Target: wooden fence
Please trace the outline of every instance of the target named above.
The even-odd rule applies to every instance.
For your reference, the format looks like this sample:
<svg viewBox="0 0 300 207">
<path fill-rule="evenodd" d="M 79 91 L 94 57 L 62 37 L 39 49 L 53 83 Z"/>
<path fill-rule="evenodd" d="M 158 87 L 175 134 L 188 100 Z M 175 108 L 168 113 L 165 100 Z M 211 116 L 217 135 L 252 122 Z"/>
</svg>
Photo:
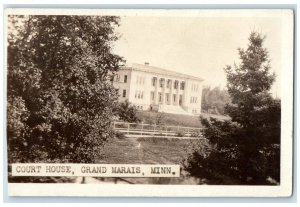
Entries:
<svg viewBox="0 0 300 207">
<path fill-rule="evenodd" d="M 201 137 L 201 132 L 204 128 L 198 128 L 179 126 L 160 125 L 152 124 L 137 123 L 119 122 L 114 122 L 113 124 L 113 128 L 117 131 L 121 132 L 128 136 L 135 137 L 174 137 L 193 138 L 197 138 Z"/>
</svg>

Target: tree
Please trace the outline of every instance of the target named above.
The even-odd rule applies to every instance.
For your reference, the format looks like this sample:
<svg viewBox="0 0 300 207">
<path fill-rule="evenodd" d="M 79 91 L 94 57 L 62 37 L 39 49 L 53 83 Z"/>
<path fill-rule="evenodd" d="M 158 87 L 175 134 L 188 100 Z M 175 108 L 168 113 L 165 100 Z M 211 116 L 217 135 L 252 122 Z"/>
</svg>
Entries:
<svg viewBox="0 0 300 207">
<path fill-rule="evenodd" d="M 224 114 L 225 112 L 224 110 L 226 105 L 230 103 L 230 98 L 228 93 L 226 89 L 220 89 L 220 87 L 216 87 L 212 89 L 208 86 L 206 87 L 204 87 L 202 91 L 202 99 L 201 106 L 202 110 L 208 112 L 212 111 L 212 113 L 221 114 L 225 115 Z"/>
<path fill-rule="evenodd" d="M 110 16 L 44 16 L 9 16 L 8 56 L 7 107 L 7 133 L 9 162 L 94 162 L 105 141 L 111 137 L 112 132 L 111 123 L 113 107 L 117 102 L 117 94 L 110 80 L 112 75 L 117 71 L 122 63 L 122 58 L 112 53 L 112 43 L 118 38 L 115 34 L 114 29 L 118 24 L 118 17 Z"/>
<path fill-rule="evenodd" d="M 155 124 L 159 126 L 160 125 L 166 124 L 165 123 L 165 118 L 166 120 L 165 113 L 163 112 L 159 112 L 159 114 L 158 112 L 154 118 Z"/>
<path fill-rule="evenodd" d="M 263 42 L 265 38 L 258 33 L 252 32 L 249 38 L 249 44 L 247 49 L 238 49 L 241 61 L 239 65 L 235 64 L 234 67 L 228 66 L 225 67 L 228 82 L 227 87 L 232 103 L 225 106 L 225 111 L 231 118 L 231 120 L 221 121 L 212 118 L 209 120 L 201 118 L 201 123 L 205 126 L 204 135 L 210 142 L 213 147 L 209 153 L 209 156 L 205 157 L 195 151 L 189 158 L 186 168 L 193 175 L 207 178 L 213 183 L 225 183 L 225 180 L 232 184 L 269 184 L 272 182 L 276 183 L 280 181 L 280 112 L 281 114 L 280 100 L 272 98 L 269 91 L 275 78 L 275 74 L 270 74 L 270 62 L 267 51 L 263 46 Z"/>
<path fill-rule="evenodd" d="M 126 101 L 122 102 L 119 103 L 117 109 L 117 114 L 120 120 L 128 122 L 138 122 L 140 121 L 137 115 L 137 110 L 135 106 L 131 104 L 127 99 Z"/>
</svg>

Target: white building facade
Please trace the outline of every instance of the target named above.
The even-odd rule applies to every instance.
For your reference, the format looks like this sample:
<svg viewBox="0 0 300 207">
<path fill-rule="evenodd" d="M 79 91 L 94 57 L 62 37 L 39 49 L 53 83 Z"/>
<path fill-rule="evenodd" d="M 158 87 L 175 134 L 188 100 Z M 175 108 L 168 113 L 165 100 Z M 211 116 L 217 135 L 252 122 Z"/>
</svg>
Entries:
<svg viewBox="0 0 300 207">
<path fill-rule="evenodd" d="M 163 69 L 161 68 L 151 66 L 147 63 L 143 64 L 134 64 L 124 67 L 120 70 L 118 72 L 114 78 L 113 84 L 117 88 L 119 95 L 119 101 L 123 101 L 127 100 L 136 106 L 140 110 L 146 110 L 163 112 L 167 113 L 184 114 L 201 114 L 201 108 L 202 86 L 203 79 L 196 77 Z"/>
</svg>

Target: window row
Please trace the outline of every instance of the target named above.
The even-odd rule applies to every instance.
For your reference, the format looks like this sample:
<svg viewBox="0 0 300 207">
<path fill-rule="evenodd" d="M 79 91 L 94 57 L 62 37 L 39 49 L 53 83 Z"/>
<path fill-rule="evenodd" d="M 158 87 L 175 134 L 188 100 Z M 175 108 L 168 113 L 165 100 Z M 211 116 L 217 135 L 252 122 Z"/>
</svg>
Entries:
<svg viewBox="0 0 300 207">
<path fill-rule="evenodd" d="M 127 94 L 126 91 L 126 89 L 123 89 L 122 92 L 122 94 L 121 94 L 123 98 L 125 98 Z M 118 95 L 119 93 L 119 89 L 116 89 L 117 93 Z"/>
<path fill-rule="evenodd" d="M 145 77 L 139 76 L 137 76 L 136 79 L 136 84 L 143 85 L 145 84 Z"/>
<path fill-rule="evenodd" d="M 141 105 L 137 105 L 136 108 L 140 110 L 143 110 L 143 106 Z"/>
<path fill-rule="evenodd" d="M 144 95 L 143 91 L 137 91 L 139 90 L 135 91 L 135 98 L 138 99 L 143 99 L 144 97 L 143 93 Z"/>
<path fill-rule="evenodd" d="M 197 112 L 198 114 L 198 110 L 196 109 L 192 109 L 192 113 L 196 114 Z"/>
<path fill-rule="evenodd" d="M 198 102 L 198 98 L 196 97 L 190 97 L 190 103 L 197 103 Z"/>
<path fill-rule="evenodd" d="M 164 78 L 160 78 L 159 81 L 159 87 L 163 88 L 166 83 L 166 88 L 171 88 L 172 86 L 172 81 L 171 79 L 167 79 L 167 82 Z M 177 80 L 175 80 L 173 85 L 174 89 L 178 89 L 179 85 L 179 81 Z M 157 79 L 158 81 L 157 77 L 153 77 L 152 80 L 152 86 L 156 86 L 157 84 Z M 185 88 L 185 83 L 186 82 L 182 81 L 180 83 L 180 90 L 184 90 Z"/>
<path fill-rule="evenodd" d="M 122 92 L 121 96 L 124 98 L 126 98 L 127 94 L 127 93 L 126 89 L 123 89 Z M 117 94 L 119 94 L 119 89 L 116 89 Z"/>
<path fill-rule="evenodd" d="M 180 106 L 181 104 L 182 106 L 182 99 L 183 99 L 182 95 L 177 96 L 176 94 L 172 94 L 168 93 L 165 94 L 165 97 L 163 97 L 163 93 L 159 92 L 158 93 L 158 102 L 160 103 L 164 102 L 168 104 L 172 104 L 171 103 L 172 100 L 173 104 L 176 104 L 178 100 Z M 152 102 L 155 101 L 155 93 L 153 92 L 151 92 L 151 100 Z M 176 99 L 180 98 L 179 99 L 179 100 Z M 164 100 L 162 99 L 165 98 Z"/>
<path fill-rule="evenodd" d="M 193 91 L 198 92 L 199 88 L 199 85 L 197 84 L 192 84 L 191 89 Z"/>
<path fill-rule="evenodd" d="M 120 82 L 121 76 L 118 74 L 116 74 L 113 79 L 115 82 Z M 123 82 L 126 83 L 127 83 L 127 75 L 124 75 L 123 78 Z"/>
</svg>

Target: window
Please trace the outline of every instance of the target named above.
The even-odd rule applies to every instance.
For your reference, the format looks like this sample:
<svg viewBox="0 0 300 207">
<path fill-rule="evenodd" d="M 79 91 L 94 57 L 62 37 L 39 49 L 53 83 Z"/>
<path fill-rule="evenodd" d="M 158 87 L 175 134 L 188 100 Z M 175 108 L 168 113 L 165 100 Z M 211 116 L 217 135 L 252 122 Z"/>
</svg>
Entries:
<svg viewBox="0 0 300 207">
<path fill-rule="evenodd" d="M 161 104 L 162 100 L 162 93 L 159 93 L 159 101 Z"/>
<path fill-rule="evenodd" d="M 110 77 L 110 81 L 113 82 L 114 80 L 114 76 L 112 74 Z"/>
<path fill-rule="evenodd" d="M 179 104 L 181 107 L 182 103 L 182 95 L 179 95 Z"/>
<path fill-rule="evenodd" d="M 159 82 L 160 84 L 161 89 L 164 85 L 164 79 L 162 77 Z"/>
<path fill-rule="evenodd" d="M 181 82 L 180 87 L 181 90 L 184 90 L 185 86 L 185 82 Z"/>
<path fill-rule="evenodd" d="M 174 85 L 174 89 L 178 89 L 178 80 L 175 80 Z"/>
<path fill-rule="evenodd" d="M 152 85 L 155 86 L 156 86 L 156 84 L 157 78 L 155 77 L 153 77 L 152 81 Z"/>
<path fill-rule="evenodd" d="M 116 82 L 119 82 L 120 78 L 120 77 L 117 73 L 116 78 Z"/>
<path fill-rule="evenodd" d="M 124 88 L 123 93 L 123 97 L 126 97 L 126 90 Z"/>
<path fill-rule="evenodd" d="M 169 88 L 170 88 L 171 84 L 171 80 L 169 79 L 168 78 L 166 87 Z"/>
<path fill-rule="evenodd" d="M 154 92 L 151 92 L 151 100 L 154 101 Z"/>
<path fill-rule="evenodd" d="M 173 94 L 173 103 L 177 102 L 176 101 L 176 94 Z"/>
<path fill-rule="evenodd" d="M 143 91 L 141 91 L 141 99 L 143 99 Z"/>
<path fill-rule="evenodd" d="M 166 102 L 168 105 L 170 100 L 169 99 L 169 95 L 170 94 L 166 93 Z"/>
<path fill-rule="evenodd" d="M 124 75 L 124 83 L 127 83 L 127 75 Z"/>
</svg>

